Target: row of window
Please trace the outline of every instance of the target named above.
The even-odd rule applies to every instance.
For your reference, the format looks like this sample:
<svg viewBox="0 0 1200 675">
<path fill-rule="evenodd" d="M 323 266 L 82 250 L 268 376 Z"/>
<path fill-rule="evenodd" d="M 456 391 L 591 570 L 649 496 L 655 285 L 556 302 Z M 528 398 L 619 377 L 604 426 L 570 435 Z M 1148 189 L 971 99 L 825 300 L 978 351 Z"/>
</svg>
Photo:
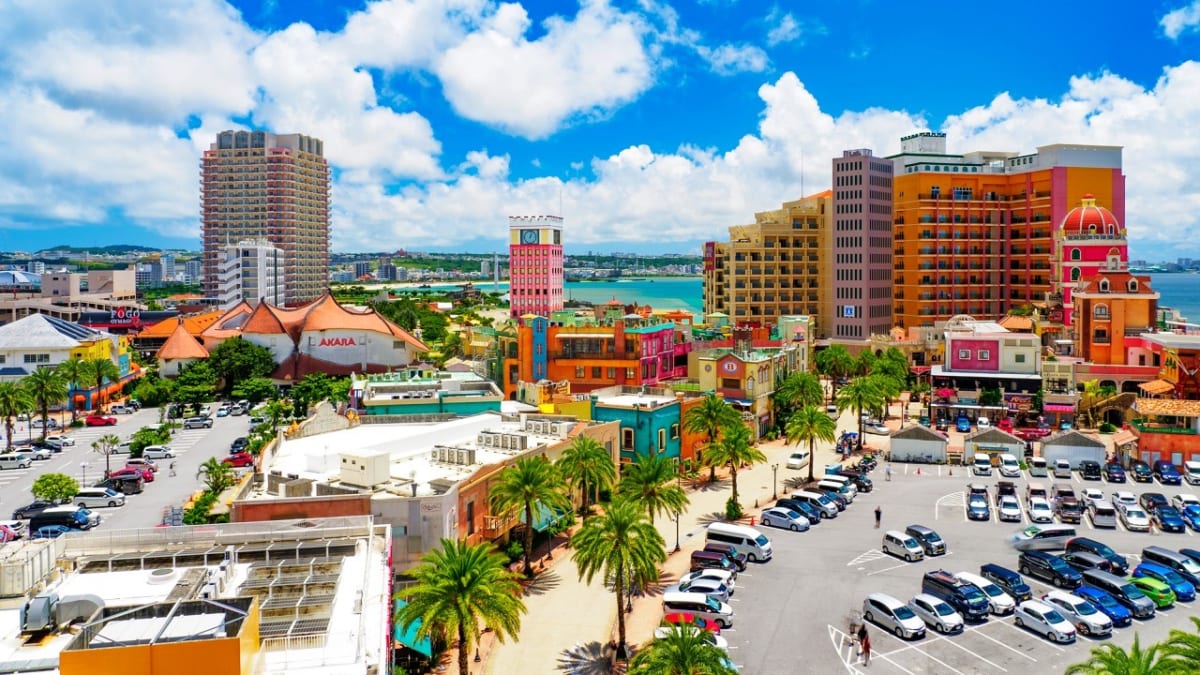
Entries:
<svg viewBox="0 0 1200 675">
<path fill-rule="evenodd" d="M 975 360 L 980 361 L 989 361 L 991 355 L 989 349 L 980 349 L 975 352 Z M 958 358 L 961 360 L 970 360 L 972 357 L 972 350 L 968 349 L 958 349 Z M 1022 353 L 1013 354 L 1014 363 L 1026 363 L 1026 355 Z"/>
<path fill-rule="evenodd" d="M 635 431 L 631 428 L 621 427 L 621 437 L 622 451 L 632 452 L 636 450 L 635 445 Z M 658 430 L 657 451 L 661 453 L 666 451 L 667 437 L 668 431 L 665 429 Z M 679 424 L 672 424 L 670 428 L 670 436 L 671 440 L 679 440 Z"/>
</svg>

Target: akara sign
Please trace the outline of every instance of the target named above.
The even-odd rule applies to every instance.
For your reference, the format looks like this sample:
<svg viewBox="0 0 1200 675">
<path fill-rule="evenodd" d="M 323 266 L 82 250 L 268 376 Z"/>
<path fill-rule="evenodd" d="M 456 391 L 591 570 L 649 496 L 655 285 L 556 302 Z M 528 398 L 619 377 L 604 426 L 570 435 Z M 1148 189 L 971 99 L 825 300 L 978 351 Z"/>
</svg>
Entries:
<svg viewBox="0 0 1200 675">
<path fill-rule="evenodd" d="M 332 337 L 328 338 L 322 338 L 317 345 L 320 347 L 335 347 L 358 346 L 358 344 L 353 337 Z"/>
</svg>

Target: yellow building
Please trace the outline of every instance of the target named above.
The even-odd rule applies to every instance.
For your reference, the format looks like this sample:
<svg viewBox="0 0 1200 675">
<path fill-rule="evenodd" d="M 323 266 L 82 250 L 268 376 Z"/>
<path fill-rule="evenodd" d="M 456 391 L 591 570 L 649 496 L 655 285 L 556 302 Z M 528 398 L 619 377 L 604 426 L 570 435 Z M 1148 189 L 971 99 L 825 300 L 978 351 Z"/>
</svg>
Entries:
<svg viewBox="0 0 1200 675">
<path fill-rule="evenodd" d="M 105 400 L 120 392 L 125 381 L 140 375 L 140 369 L 132 362 L 129 337 L 110 334 L 44 314 L 32 314 L 22 319 L 0 326 L 0 380 L 19 380 L 39 368 L 52 368 L 72 358 L 83 360 L 108 359 L 114 363 L 120 376 L 120 381 L 107 383 Z M 94 389 L 71 389 L 75 405 L 88 404 L 95 393 Z"/>
<path fill-rule="evenodd" d="M 704 314 L 723 313 L 736 325 L 774 325 L 782 315 L 809 315 L 815 317 L 817 337 L 827 337 L 832 324 L 833 312 L 831 253 L 832 249 L 832 191 L 825 191 L 798 200 L 783 203 L 780 209 L 755 213 L 755 224 L 729 227 L 729 242 L 709 242 L 705 244 L 704 263 Z"/>
</svg>

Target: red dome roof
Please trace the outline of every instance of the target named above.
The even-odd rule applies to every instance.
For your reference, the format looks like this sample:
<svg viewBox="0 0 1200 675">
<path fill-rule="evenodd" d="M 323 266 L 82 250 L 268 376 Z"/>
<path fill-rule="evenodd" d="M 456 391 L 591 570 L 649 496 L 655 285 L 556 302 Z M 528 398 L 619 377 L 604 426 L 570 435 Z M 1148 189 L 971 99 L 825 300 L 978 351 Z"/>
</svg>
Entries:
<svg viewBox="0 0 1200 675">
<path fill-rule="evenodd" d="M 1076 234 L 1094 234 L 1123 235 L 1123 229 L 1117 219 L 1108 209 L 1096 205 L 1096 200 L 1091 193 L 1084 195 L 1080 206 L 1074 208 L 1067 214 L 1062 223 L 1062 228 L 1064 235 L 1069 236 Z"/>
</svg>

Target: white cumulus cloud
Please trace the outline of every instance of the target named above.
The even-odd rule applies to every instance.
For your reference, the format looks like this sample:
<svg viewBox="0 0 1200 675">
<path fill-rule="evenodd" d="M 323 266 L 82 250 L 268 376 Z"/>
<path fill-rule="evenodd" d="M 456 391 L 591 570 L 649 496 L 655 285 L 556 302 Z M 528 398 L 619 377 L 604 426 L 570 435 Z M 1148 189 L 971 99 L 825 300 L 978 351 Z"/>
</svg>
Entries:
<svg viewBox="0 0 1200 675">
<path fill-rule="evenodd" d="M 1176 9 L 1169 12 L 1160 19 L 1160 25 L 1168 38 L 1176 41 L 1184 32 L 1195 31 L 1200 24 L 1200 0 L 1193 0 L 1190 4 Z"/>
</svg>

